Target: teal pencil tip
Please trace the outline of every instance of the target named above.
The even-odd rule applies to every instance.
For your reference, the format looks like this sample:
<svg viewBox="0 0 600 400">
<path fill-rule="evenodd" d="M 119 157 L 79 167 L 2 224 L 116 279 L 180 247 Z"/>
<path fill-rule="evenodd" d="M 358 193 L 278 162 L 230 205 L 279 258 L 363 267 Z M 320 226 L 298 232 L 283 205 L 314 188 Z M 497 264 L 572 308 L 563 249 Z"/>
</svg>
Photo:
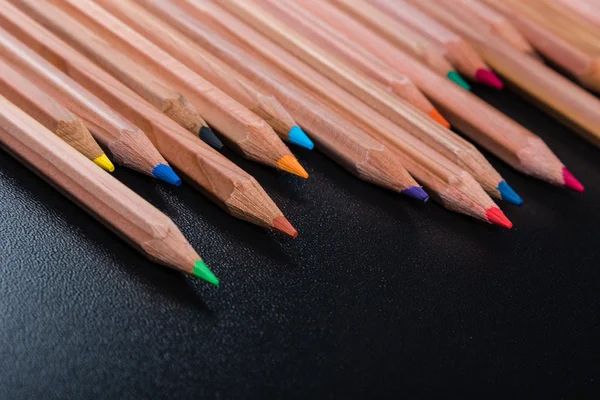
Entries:
<svg viewBox="0 0 600 400">
<path fill-rule="evenodd" d="M 497 188 L 503 200 L 511 204 L 519 206 L 523 205 L 523 201 L 519 195 L 504 181 L 500 181 Z"/>
<path fill-rule="evenodd" d="M 182 182 L 180 178 L 176 174 L 170 166 L 163 164 L 158 164 L 152 171 L 152 175 L 156 178 L 171 184 L 175 186 L 180 186 Z"/>
<path fill-rule="evenodd" d="M 299 126 L 293 126 L 290 131 L 288 137 L 290 142 L 301 147 L 311 150 L 314 148 L 314 143 L 310 139 L 303 131 Z"/>
<path fill-rule="evenodd" d="M 447 75 L 448 79 L 452 81 L 464 89 L 468 91 L 472 90 L 471 89 L 470 85 L 455 71 L 450 71 Z"/>
<path fill-rule="evenodd" d="M 193 274 L 194 276 L 214 285 L 217 286 L 219 285 L 220 281 L 206 265 L 203 260 L 197 260 L 194 265 Z"/>
</svg>

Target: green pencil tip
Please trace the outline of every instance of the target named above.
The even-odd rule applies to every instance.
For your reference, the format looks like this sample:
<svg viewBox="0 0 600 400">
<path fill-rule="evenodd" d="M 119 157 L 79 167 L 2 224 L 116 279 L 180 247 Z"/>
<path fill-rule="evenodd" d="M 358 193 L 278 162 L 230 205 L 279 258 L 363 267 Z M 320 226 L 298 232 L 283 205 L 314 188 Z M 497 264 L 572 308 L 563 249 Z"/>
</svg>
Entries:
<svg viewBox="0 0 600 400">
<path fill-rule="evenodd" d="M 217 286 L 219 285 L 220 281 L 206 265 L 203 260 L 197 260 L 194 265 L 193 274 L 194 276 L 214 285 Z"/>
<path fill-rule="evenodd" d="M 470 85 L 455 71 L 450 71 L 447 75 L 448 79 L 449 79 L 460 86 L 464 89 L 468 91 L 472 90 L 471 89 Z"/>
</svg>

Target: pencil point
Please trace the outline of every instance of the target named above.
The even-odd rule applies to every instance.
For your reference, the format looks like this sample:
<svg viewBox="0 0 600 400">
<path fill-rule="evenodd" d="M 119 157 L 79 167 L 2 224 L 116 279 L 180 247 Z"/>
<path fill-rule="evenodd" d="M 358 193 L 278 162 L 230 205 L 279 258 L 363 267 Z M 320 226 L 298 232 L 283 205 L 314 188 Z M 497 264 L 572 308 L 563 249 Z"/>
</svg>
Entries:
<svg viewBox="0 0 600 400">
<path fill-rule="evenodd" d="M 480 83 L 501 90 L 504 86 L 503 82 L 497 77 L 495 73 L 489 70 L 483 69 L 477 69 L 475 76 L 475 80 Z"/>
<path fill-rule="evenodd" d="M 314 143 L 310 139 L 303 131 L 299 126 L 293 126 L 290 131 L 288 137 L 290 142 L 298 146 L 311 150 L 314 148 Z"/>
<path fill-rule="evenodd" d="M 193 272 L 192 272 L 194 276 L 214 285 L 218 286 L 220 282 L 218 278 L 214 274 L 206 265 L 203 260 L 197 260 L 194 265 Z"/>
<path fill-rule="evenodd" d="M 471 89 L 470 85 L 455 71 L 450 71 L 447 75 L 448 79 L 455 83 L 464 89 L 468 91 L 472 90 Z"/>
<path fill-rule="evenodd" d="M 408 188 L 401 191 L 401 193 L 413 198 L 426 202 L 430 199 L 428 195 L 421 187 L 417 186 L 413 186 Z"/>
<path fill-rule="evenodd" d="M 451 127 L 450 123 L 434 108 L 429 114 L 430 118 L 431 118 L 438 123 L 448 129 L 452 128 Z"/>
<path fill-rule="evenodd" d="M 500 193 L 502 199 L 507 202 L 514 205 L 521 206 L 523 205 L 523 201 L 520 197 L 505 181 L 501 181 L 498 185 L 497 189 Z"/>
<path fill-rule="evenodd" d="M 107 156 L 103 153 L 103 154 L 92 161 L 103 169 L 109 172 L 114 172 L 115 168 L 113 164 Z"/>
<path fill-rule="evenodd" d="M 489 222 L 503 227 L 507 229 L 512 228 L 513 224 L 504 214 L 498 207 L 492 207 L 486 210 L 486 217 Z"/>
<path fill-rule="evenodd" d="M 202 126 L 200 129 L 199 134 L 200 139 L 211 146 L 212 147 L 218 150 L 222 148 L 223 144 L 213 132 L 209 127 Z"/>
<path fill-rule="evenodd" d="M 283 216 L 280 216 L 275 218 L 272 222 L 272 228 L 278 231 L 288 235 L 294 238 L 298 237 L 298 233 L 288 220 Z"/>
<path fill-rule="evenodd" d="M 278 167 L 285 171 L 301 177 L 307 179 L 309 175 L 308 174 L 293 155 L 289 154 L 284 156 L 280 159 L 277 162 Z"/>
<path fill-rule="evenodd" d="M 574 176 L 566 167 L 563 167 L 563 174 L 564 186 L 571 189 L 581 193 L 585 192 L 584 191 L 584 187 Z"/>
<path fill-rule="evenodd" d="M 182 182 L 180 178 L 176 174 L 170 166 L 163 164 L 158 164 L 152 171 L 152 175 L 158 179 L 166 182 L 171 184 L 175 186 L 180 186 Z"/>
</svg>

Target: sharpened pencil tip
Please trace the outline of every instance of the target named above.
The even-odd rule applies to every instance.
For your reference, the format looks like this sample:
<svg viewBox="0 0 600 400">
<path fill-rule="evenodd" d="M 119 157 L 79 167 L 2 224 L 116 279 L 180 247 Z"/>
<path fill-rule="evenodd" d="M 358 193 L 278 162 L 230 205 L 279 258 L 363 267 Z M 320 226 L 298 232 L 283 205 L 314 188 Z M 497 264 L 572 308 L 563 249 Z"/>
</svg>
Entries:
<svg viewBox="0 0 600 400">
<path fill-rule="evenodd" d="M 175 186 L 180 186 L 182 182 L 180 178 L 176 174 L 170 166 L 163 164 L 158 164 L 152 171 L 152 175 L 158 179 L 166 182 L 171 184 Z"/>
<path fill-rule="evenodd" d="M 288 154 L 284 156 L 280 159 L 277 162 L 278 167 L 285 171 L 301 177 L 307 179 L 309 175 L 308 174 L 298 161 L 293 155 Z"/>
<path fill-rule="evenodd" d="M 271 224 L 273 229 L 295 238 L 298 236 L 298 232 L 296 230 L 287 219 L 283 216 L 279 216 L 274 219 Z"/>
<path fill-rule="evenodd" d="M 521 206 L 523 205 L 523 201 L 519 195 L 504 181 L 501 181 L 498 185 L 497 189 L 500 193 L 502 199 L 507 202 L 514 205 Z"/>
<path fill-rule="evenodd" d="M 206 265 L 203 260 L 197 260 L 194 265 L 193 272 L 192 272 L 194 276 L 214 285 L 218 286 L 220 282 L 218 278 L 214 274 Z"/>
<path fill-rule="evenodd" d="M 504 214 L 498 207 L 492 207 L 486 210 L 486 217 L 489 222 L 503 227 L 507 229 L 511 229 L 513 225 L 512 223 Z"/>
<path fill-rule="evenodd" d="M 290 142 L 298 146 L 311 150 L 314 148 L 314 144 L 301 128 L 297 126 L 293 126 L 290 131 L 288 137 Z"/>
<path fill-rule="evenodd" d="M 223 146 L 223 144 L 209 127 L 202 126 L 200 129 L 199 134 L 200 139 L 215 149 L 220 150 Z"/>
<path fill-rule="evenodd" d="M 439 111 L 434 108 L 429 114 L 430 118 L 431 118 L 438 123 L 448 129 L 452 128 L 451 127 L 450 123 L 439 113 Z"/>
<path fill-rule="evenodd" d="M 503 82 L 499 79 L 495 73 L 489 70 L 483 69 L 477 69 L 475 76 L 475 80 L 480 83 L 494 88 L 499 90 L 503 88 L 504 86 Z"/>
<path fill-rule="evenodd" d="M 468 91 L 472 90 L 471 89 L 470 85 L 455 71 L 450 71 L 447 75 L 448 79 L 455 83 L 464 89 Z"/>
<path fill-rule="evenodd" d="M 103 152 L 103 154 L 92 161 L 103 169 L 109 172 L 114 172 L 115 168 L 113 164 L 107 156 Z"/>
<path fill-rule="evenodd" d="M 413 198 L 426 202 L 430 199 L 428 195 L 421 187 L 417 186 L 413 186 L 408 188 L 401 191 L 401 193 Z"/>
<path fill-rule="evenodd" d="M 566 167 L 563 167 L 563 174 L 564 186 L 571 189 L 581 193 L 585 192 L 584 191 L 584 187 L 574 176 Z"/>
</svg>

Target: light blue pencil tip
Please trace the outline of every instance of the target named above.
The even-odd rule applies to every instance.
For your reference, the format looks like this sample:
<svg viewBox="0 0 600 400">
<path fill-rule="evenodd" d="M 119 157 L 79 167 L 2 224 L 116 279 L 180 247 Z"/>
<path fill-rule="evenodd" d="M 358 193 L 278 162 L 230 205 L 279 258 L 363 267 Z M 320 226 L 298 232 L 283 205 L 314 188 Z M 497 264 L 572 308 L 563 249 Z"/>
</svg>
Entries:
<svg viewBox="0 0 600 400">
<path fill-rule="evenodd" d="M 290 131 L 288 137 L 290 142 L 301 147 L 311 150 L 314 148 L 314 143 L 310 139 L 303 131 L 299 126 L 293 126 Z"/>
<path fill-rule="evenodd" d="M 158 164 L 152 171 L 153 176 L 161 180 L 171 184 L 175 186 L 180 186 L 182 182 L 180 178 L 176 174 L 170 166 L 163 164 Z"/>
<path fill-rule="evenodd" d="M 501 181 L 498 185 L 497 189 L 500 193 L 503 200 L 511 204 L 519 206 L 523 205 L 523 201 L 519 195 L 504 181 Z"/>
</svg>

